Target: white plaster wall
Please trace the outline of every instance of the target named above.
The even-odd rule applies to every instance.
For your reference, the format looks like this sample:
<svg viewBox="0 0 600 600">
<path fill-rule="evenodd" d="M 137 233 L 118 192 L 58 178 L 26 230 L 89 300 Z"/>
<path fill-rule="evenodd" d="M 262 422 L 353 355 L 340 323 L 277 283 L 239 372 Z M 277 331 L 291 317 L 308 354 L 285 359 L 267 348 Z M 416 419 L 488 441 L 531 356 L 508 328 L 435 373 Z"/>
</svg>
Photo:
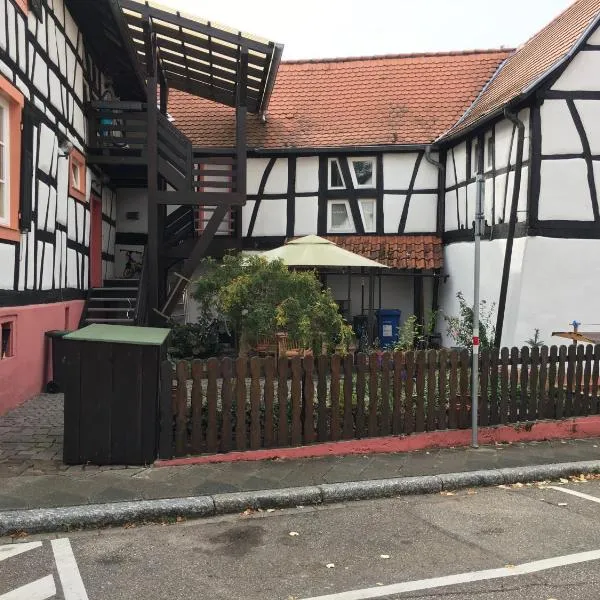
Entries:
<svg viewBox="0 0 600 600">
<path fill-rule="evenodd" d="M 288 160 L 285 158 L 281 158 L 276 160 L 266 182 L 265 189 L 265 194 L 280 194 L 284 195 L 287 194 L 288 178 Z"/>
<path fill-rule="evenodd" d="M 295 198 L 295 208 L 294 231 L 294 235 L 299 236 L 313 234 L 317 234 L 318 204 L 318 197 L 314 196 L 315 197 L 305 197 Z"/>
<path fill-rule="evenodd" d="M 53 260 L 54 246 L 48 243 L 38 242 L 38 247 L 37 251 L 38 263 L 37 267 L 38 271 L 38 277 L 41 276 L 40 289 L 46 290 L 52 288 L 53 278 L 54 273 L 53 270 Z"/>
<path fill-rule="evenodd" d="M 269 161 L 269 159 L 263 158 L 250 158 L 247 162 L 247 195 L 253 195 L 257 194 L 262 176 Z"/>
<path fill-rule="evenodd" d="M 593 220 L 593 216 L 590 193 L 588 184 L 586 162 L 582 159 L 573 159 L 569 160 L 562 160 L 542 161 L 541 170 L 541 180 L 539 202 L 539 220 Z"/>
<path fill-rule="evenodd" d="M 276 200 L 263 200 L 260 205 L 254 226 L 252 237 L 271 236 L 281 236 L 286 234 L 287 214 L 287 201 L 284 199 Z"/>
<path fill-rule="evenodd" d="M 117 189 L 116 212 L 117 231 L 121 232 L 140 233 L 147 233 L 148 229 L 147 198 L 147 190 L 139 188 L 121 188 Z M 129 220 L 125 217 L 127 212 L 139 212 L 139 220 Z"/>
<path fill-rule="evenodd" d="M 590 145 L 591 153 L 596 155 L 600 154 L 600 102 L 597 100 L 576 100 L 575 105 L 582 121 Z"/>
<path fill-rule="evenodd" d="M 595 91 L 600 89 L 600 52 L 583 50 L 578 52 L 564 72 L 558 79 L 552 87 L 553 90 L 567 91 L 571 90 L 588 91 Z"/>
<path fill-rule="evenodd" d="M 16 246 L 11 244 L 0 244 L 0 264 L 2 267 L 0 270 L 0 289 L 8 290 L 12 290 L 14 285 L 15 259 Z"/>
<path fill-rule="evenodd" d="M 317 193 L 319 185 L 318 176 L 319 161 L 318 157 L 298 157 L 296 161 L 296 192 L 303 193 Z"/>
<path fill-rule="evenodd" d="M 540 109 L 540 114 L 542 134 L 542 154 L 546 155 L 553 154 L 578 153 L 583 152 L 582 144 L 569 109 L 565 100 L 546 100 L 542 105 Z"/>
<path fill-rule="evenodd" d="M 437 189 L 438 185 L 438 170 L 435 166 L 428 162 L 424 156 L 419 167 L 419 168 L 415 182 L 415 189 Z M 439 156 L 435 153 L 432 153 L 432 159 L 438 160 Z"/>
<path fill-rule="evenodd" d="M 388 154 L 383 155 L 384 189 L 389 190 L 400 189 L 404 190 L 409 188 L 412 175 L 417 157 L 417 153 Z M 431 186 L 427 185 L 422 186 L 426 188 Z"/>
<path fill-rule="evenodd" d="M 442 280 L 440 284 L 440 309 L 443 315 L 456 317 L 459 313 L 459 304 L 455 294 L 462 292 L 467 302 L 472 303 L 473 295 L 474 244 L 470 242 L 462 242 L 448 245 L 444 249 L 444 275 L 448 276 L 446 281 Z M 498 239 L 493 241 L 485 240 L 481 241 L 481 299 L 491 304 L 498 301 L 506 244 L 506 239 Z M 456 345 L 446 334 L 446 323 L 442 316 L 438 323 L 438 330 L 442 333 L 444 346 Z M 512 265 L 518 264 L 519 247 L 523 241 L 518 237 L 514 242 Z M 512 277 L 510 284 L 515 283 Z M 494 312 L 494 325 L 496 315 Z"/>
<path fill-rule="evenodd" d="M 426 232 L 435 232 L 437 220 L 437 195 L 431 195 L 420 194 L 413 195 L 411 199 L 406 222 L 405 233 Z"/>
<path fill-rule="evenodd" d="M 406 199 L 406 195 L 390 194 L 384 194 L 383 202 L 384 216 L 384 233 L 397 233 L 402 213 Z"/>
<path fill-rule="evenodd" d="M 534 328 L 539 328 L 542 339 L 548 344 L 563 344 L 565 339 L 552 337 L 551 332 L 569 330 L 569 323 L 576 320 L 584 324 L 598 323 L 598 297 L 600 297 L 600 259 L 600 240 L 592 240 L 536 237 L 528 239 L 525 255 L 521 293 L 519 299 L 519 313 L 513 336 L 513 342 L 520 345 L 533 334 Z M 588 330 L 597 330 L 597 327 L 589 327 Z"/>
</svg>

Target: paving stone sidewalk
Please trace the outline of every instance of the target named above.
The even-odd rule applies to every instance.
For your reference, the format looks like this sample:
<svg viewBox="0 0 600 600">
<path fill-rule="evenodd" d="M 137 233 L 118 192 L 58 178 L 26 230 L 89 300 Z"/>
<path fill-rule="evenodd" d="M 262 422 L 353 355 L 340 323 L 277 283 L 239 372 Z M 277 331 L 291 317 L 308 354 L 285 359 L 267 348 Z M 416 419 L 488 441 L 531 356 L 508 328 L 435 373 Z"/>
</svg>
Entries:
<svg viewBox="0 0 600 600">
<path fill-rule="evenodd" d="M 0 418 L 0 510 L 66 506 L 119 501 L 182 497 L 241 491 L 249 491 L 385 478 L 448 473 L 508 467 L 515 467 L 600 459 L 600 439 L 537 442 L 533 443 L 485 446 L 478 449 L 462 448 L 407 453 L 230 463 L 173 467 L 112 467 L 82 466 L 68 467 L 62 464 L 62 396 L 42 395 Z"/>
</svg>

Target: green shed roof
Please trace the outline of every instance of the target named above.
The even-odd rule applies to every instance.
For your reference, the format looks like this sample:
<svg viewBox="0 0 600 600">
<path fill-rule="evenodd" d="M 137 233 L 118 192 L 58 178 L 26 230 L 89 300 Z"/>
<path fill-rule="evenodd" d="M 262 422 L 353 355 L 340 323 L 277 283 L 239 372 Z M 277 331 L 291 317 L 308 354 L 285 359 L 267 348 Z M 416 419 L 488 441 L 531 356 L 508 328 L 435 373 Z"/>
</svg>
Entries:
<svg viewBox="0 0 600 600">
<path fill-rule="evenodd" d="M 145 345 L 162 345 L 170 333 L 171 329 L 132 326 L 99 324 L 92 324 L 67 335 L 63 339 L 82 341 L 94 341 L 114 343 Z"/>
</svg>

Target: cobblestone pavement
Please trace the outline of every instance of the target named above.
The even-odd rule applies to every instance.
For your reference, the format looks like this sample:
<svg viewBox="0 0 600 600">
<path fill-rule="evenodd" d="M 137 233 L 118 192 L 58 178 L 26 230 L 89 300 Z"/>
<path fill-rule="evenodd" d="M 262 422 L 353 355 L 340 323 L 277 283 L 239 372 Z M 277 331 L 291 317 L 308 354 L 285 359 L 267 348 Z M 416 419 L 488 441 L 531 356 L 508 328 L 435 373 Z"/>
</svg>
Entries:
<svg viewBox="0 0 600 600">
<path fill-rule="evenodd" d="M 4 474 L 18 474 L 32 469 L 57 470 L 62 466 L 63 432 L 63 394 L 41 394 L 28 401 L 4 415 L 0 415 L 0 477 Z"/>
</svg>

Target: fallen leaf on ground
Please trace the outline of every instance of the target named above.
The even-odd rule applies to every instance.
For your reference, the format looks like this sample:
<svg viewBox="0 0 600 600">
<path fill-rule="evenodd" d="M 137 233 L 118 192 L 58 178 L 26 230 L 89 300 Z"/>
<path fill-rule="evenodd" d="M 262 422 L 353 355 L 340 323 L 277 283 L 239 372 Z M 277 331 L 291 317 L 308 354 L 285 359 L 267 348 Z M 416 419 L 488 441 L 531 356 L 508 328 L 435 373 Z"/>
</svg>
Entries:
<svg viewBox="0 0 600 600">
<path fill-rule="evenodd" d="M 11 537 L 13 539 L 20 539 L 28 537 L 30 535 L 26 532 L 24 531 L 20 531 L 12 534 Z"/>
<path fill-rule="evenodd" d="M 564 478 L 560 478 L 559 481 L 561 483 L 565 484 L 569 483 L 569 480 Z"/>
<path fill-rule="evenodd" d="M 385 559 L 389 559 L 390 557 L 390 555 L 386 554 L 382 554 L 381 553 L 380 558 Z"/>
<path fill-rule="evenodd" d="M 242 512 L 241 515 L 244 516 L 248 516 L 254 513 L 255 511 L 255 510 L 251 508 L 248 508 Z"/>
<path fill-rule="evenodd" d="M 477 494 L 477 491 L 473 489 L 469 489 L 468 491 L 467 489 L 467 495 L 473 495 Z"/>
<path fill-rule="evenodd" d="M 498 484 L 498 488 L 505 489 L 510 489 L 507 485 L 503 484 L 499 485 Z"/>
<path fill-rule="evenodd" d="M 512 484 L 512 487 L 517 488 L 522 488 L 523 486 L 523 484 L 519 482 Z"/>
<path fill-rule="evenodd" d="M 568 504 L 563 502 L 564 503 L 558 503 L 558 506 L 561 507 L 568 506 Z"/>
<path fill-rule="evenodd" d="M 267 511 L 265 512 L 270 513 L 275 512 L 275 509 L 271 508 L 272 509 L 267 509 Z"/>
<path fill-rule="evenodd" d="M 326 568 L 329 569 L 335 568 L 335 564 L 333 563 L 328 563 L 327 565 L 326 563 Z"/>
<path fill-rule="evenodd" d="M 182 516 L 177 516 L 176 518 L 176 522 L 179 523 L 183 522 L 184 520 L 185 522 L 185 518 Z"/>
<path fill-rule="evenodd" d="M 505 565 L 505 568 L 508 569 L 514 569 L 515 567 L 516 566 L 512 564 L 509 564 Z"/>
<path fill-rule="evenodd" d="M 129 529 L 137 527 L 135 523 L 125 523 L 123 526 L 124 529 Z"/>
<path fill-rule="evenodd" d="M 443 491 L 442 490 L 441 495 L 446 496 L 455 496 L 456 494 L 455 492 L 447 491 Z"/>
<path fill-rule="evenodd" d="M 299 533 L 295 531 L 291 531 L 290 533 L 289 531 L 289 536 L 296 537 L 294 536 L 299 536 Z"/>
</svg>

